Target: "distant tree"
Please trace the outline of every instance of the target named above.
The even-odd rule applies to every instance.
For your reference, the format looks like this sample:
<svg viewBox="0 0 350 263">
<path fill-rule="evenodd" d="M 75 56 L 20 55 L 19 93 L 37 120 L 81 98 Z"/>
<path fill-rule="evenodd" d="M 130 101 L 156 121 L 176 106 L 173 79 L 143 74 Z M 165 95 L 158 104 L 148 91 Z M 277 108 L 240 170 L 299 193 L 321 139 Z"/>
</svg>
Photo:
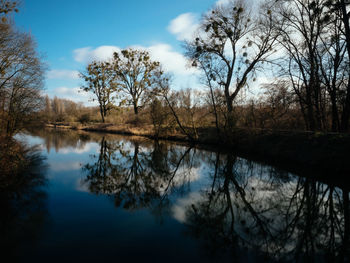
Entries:
<svg viewBox="0 0 350 263">
<path fill-rule="evenodd" d="M 77 103 L 71 100 L 62 98 L 58 98 L 56 95 L 51 101 L 47 95 L 45 98 L 45 111 L 41 113 L 45 120 L 50 121 L 50 120 L 59 121 L 73 121 L 78 119 L 83 113 L 85 109 L 82 103 Z"/>
<path fill-rule="evenodd" d="M 62 114 L 64 110 L 63 105 L 60 99 L 56 96 L 54 96 L 54 99 L 52 101 L 52 110 L 56 117 L 56 119 L 58 115 Z"/>
<path fill-rule="evenodd" d="M 127 96 L 127 100 L 133 107 L 135 115 L 138 115 L 139 110 L 148 99 L 147 92 L 152 85 L 152 76 L 156 70 L 160 67 L 160 62 L 152 61 L 148 52 L 146 51 L 131 49 L 125 49 L 119 53 L 115 52 L 113 62 L 114 70 L 118 80 L 118 84 L 121 89 Z"/>
<path fill-rule="evenodd" d="M 45 112 L 46 118 L 49 122 L 51 119 L 51 112 L 52 114 L 51 101 L 50 99 L 47 94 L 45 97 Z"/>
<path fill-rule="evenodd" d="M 165 127 L 164 128 L 165 123 L 169 116 L 168 110 L 163 104 L 161 100 L 156 97 L 154 97 L 151 102 L 150 105 L 150 112 L 151 120 L 153 125 L 154 135 L 157 139 L 161 134 Z"/>
<path fill-rule="evenodd" d="M 83 124 L 87 123 L 89 122 L 91 118 L 89 113 L 85 113 L 83 114 L 78 117 L 78 121 Z"/>
<path fill-rule="evenodd" d="M 105 122 L 105 118 L 110 111 L 114 106 L 113 102 L 116 98 L 118 89 L 118 86 L 116 82 L 116 75 L 111 63 L 107 62 L 99 62 L 95 61 L 88 65 L 85 72 L 80 73 L 80 77 L 86 82 L 86 85 L 81 87 L 82 90 L 86 92 L 92 92 L 95 96 L 99 106 L 101 118 L 103 123 Z"/>
<path fill-rule="evenodd" d="M 194 138 L 193 130 L 187 128 L 181 120 L 178 111 L 177 113 L 177 108 L 180 102 L 180 97 L 178 92 L 172 92 L 170 88 L 172 80 L 172 76 L 170 74 L 166 74 L 159 68 L 154 74 L 153 79 L 154 83 L 154 87 L 152 90 L 152 94 L 161 98 L 165 101 L 167 106 L 169 107 L 170 111 L 179 127 L 182 133 L 186 135 L 189 140 L 193 141 L 197 138 Z"/>
<path fill-rule="evenodd" d="M 255 112 L 260 122 L 265 116 L 268 122 L 270 122 L 269 128 L 280 129 L 286 127 L 282 125 L 294 123 L 288 119 L 288 113 L 290 113 L 295 105 L 295 94 L 289 89 L 289 85 L 284 81 L 276 81 L 275 83 L 271 83 L 263 85 L 262 88 L 264 91 L 263 95 L 259 99 L 260 109 Z"/>
<path fill-rule="evenodd" d="M 73 101 L 65 99 L 63 102 L 64 103 L 65 111 L 66 114 L 69 118 L 71 120 L 77 117 L 78 116 L 79 106 L 78 104 Z"/>
<path fill-rule="evenodd" d="M 217 84 L 224 92 L 226 103 L 229 127 L 233 125 L 233 102 L 241 90 L 251 81 L 253 81 L 255 73 L 259 64 L 267 61 L 268 57 L 272 54 L 277 43 L 277 36 L 272 19 L 272 13 L 266 8 L 262 6 L 258 11 L 259 15 L 253 15 L 251 9 L 245 1 L 239 0 L 235 1 L 230 1 L 224 5 L 220 5 L 204 15 L 200 25 L 200 29 L 194 38 L 194 40 L 187 43 L 187 56 L 192 59 L 194 65 L 204 70 L 206 77 L 210 77 L 211 85 Z"/>
</svg>

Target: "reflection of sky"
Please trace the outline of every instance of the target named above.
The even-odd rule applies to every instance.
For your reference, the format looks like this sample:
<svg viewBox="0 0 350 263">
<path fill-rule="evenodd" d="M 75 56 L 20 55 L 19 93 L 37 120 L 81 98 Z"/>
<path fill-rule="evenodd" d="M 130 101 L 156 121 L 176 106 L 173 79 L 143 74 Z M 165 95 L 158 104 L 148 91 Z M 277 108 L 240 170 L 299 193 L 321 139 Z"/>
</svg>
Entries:
<svg viewBox="0 0 350 263">
<path fill-rule="evenodd" d="M 97 251 L 100 255 L 118 254 L 117 259 L 130 258 L 130 248 L 137 249 L 138 253 L 148 253 L 156 248 L 158 254 L 166 253 L 174 258 L 179 254 L 179 244 L 182 244 L 182 250 L 189 254 L 197 249 L 194 240 L 182 236 L 184 226 L 167 215 L 162 221 L 162 226 L 154 217 L 153 211 L 148 208 L 140 209 L 136 211 L 130 211 L 126 209 L 116 209 L 113 202 L 105 195 L 97 195 L 89 193 L 88 188 L 80 182 L 85 180 L 86 176 L 81 167 L 89 163 L 93 164 L 99 156 L 100 144 L 93 142 L 87 142 L 85 146 L 79 149 L 71 147 L 61 148 L 57 151 L 46 152 L 46 146 L 42 144 L 42 153 L 46 158 L 48 166 L 47 176 L 49 180 L 48 185 L 48 211 L 50 215 L 50 222 L 39 246 L 43 252 L 38 258 L 44 257 L 57 247 L 64 253 L 68 251 Z M 174 180 L 175 185 L 181 184 L 181 176 L 185 175 L 191 181 L 198 180 L 198 168 L 191 173 L 182 167 Z M 43 143 L 46 141 L 37 137 L 27 136 L 21 137 L 32 144 Z M 140 152 L 150 151 L 148 147 L 140 147 Z M 133 145 L 127 142 L 127 147 L 133 152 Z M 175 244 L 165 245 L 164 239 Z M 194 260 L 198 257 L 199 253 L 193 254 Z M 148 245 L 146 249 L 144 244 L 152 244 L 152 248 Z M 77 258 L 77 262 L 82 261 Z"/>
<path fill-rule="evenodd" d="M 285 183 L 274 184 L 272 179 L 270 166 L 254 163 L 242 158 L 237 158 L 237 159 L 234 165 L 235 175 L 235 179 L 239 181 L 244 188 L 247 195 L 245 197 L 257 211 L 264 211 L 264 217 L 274 217 L 275 210 L 268 208 L 271 204 L 279 200 L 280 193 L 283 193 L 283 196 L 292 196 L 295 190 L 297 183 L 297 177 L 290 174 L 288 174 L 290 180 Z M 197 179 L 198 180 L 193 180 L 194 184 L 198 183 L 198 186 L 185 196 L 175 200 L 171 209 L 172 211 L 173 217 L 181 223 L 187 223 L 186 212 L 190 207 L 206 200 L 208 196 L 203 194 L 207 191 L 213 182 L 209 178 L 213 173 L 213 167 L 208 164 L 202 163 L 200 169 L 194 169 Z M 230 195 L 231 199 L 240 203 L 238 208 L 234 206 L 235 214 L 240 214 L 248 224 L 254 221 L 251 217 L 242 214 L 241 208 L 245 206 L 240 197 L 237 197 L 237 193 L 231 189 Z M 242 235 L 244 235 L 244 230 L 241 228 Z"/>
<path fill-rule="evenodd" d="M 200 168 L 194 168 L 188 169 L 188 167 L 180 167 L 177 171 L 174 177 L 171 182 L 171 187 L 174 188 L 189 184 L 192 186 L 193 184 L 194 183 L 201 180 L 201 177 Z M 158 190 L 161 194 L 164 194 L 166 189 L 168 185 L 168 182 L 164 180 L 160 185 L 161 185 Z"/>
<path fill-rule="evenodd" d="M 51 150 L 49 154 L 45 151 L 44 140 L 38 137 L 28 135 L 24 136 L 20 136 L 20 139 L 26 141 L 31 145 L 41 144 L 42 149 L 47 155 L 47 162 L 49 166 L 49 170 L 48 175 L 51 180 L 52 188 L 56 191 L 63 192 L 72 191 L 89 193 L 87 185 L 82 183 L 85 177 L 82 173 L 81 167 L 85 164 L 90 163 L 98 158 L 100 147 L 99 143 L 91 142 L 84 144 L 80 147 L 78 142 L 78 147 L 67 147 L 61 148 L 56 152 Z M 211 162 L 205 161 L 200 161 L 199 167 L 194 167 L 190 169 L 185 165 L 180 165 L 175 176 L 172 179 L 170 188 L 166 192 L 172 204 L 171 211 L 172 217 L 181 223 L 186 222 L 185 210 L 193 204 L 200 202 L 204 197 L 199 193 L 210 186 L 215 155 L 211 155 Z M 256 164 L 252 165 L 242 158 L 237 158 L 235 165 L 235 169 L 238 179 L 241 175 L 246 176 L 247 171 L 256 176 L 250 176 L 245 185 L 247 189 L 255 189 L 254 194 L 254 202 L 258 200 L 259 205 L 263 206 L 266 201 L 274 198 L 274 194 L 279 191 L 289 192 L 291 193 L 295 186 L 295 182 L 289 181 L 289 187 L 285 186 L 283 190 L 283 185 L 278 189 L 271 190 L 270 179 L 270 167 Z M 124 139 L 122 141 L 123 147 L 121 148 L 132 156 L 134 153 L 134 143 Z M 166 187 L 168 186 L 168 182 L 160 177 L 160 182 L 157 190 L 161 195 L 165 194 Z M 139 154 L 151 154 L 152 147 L 139 145 Z M 200 155 L 205 156 L 205 151 L 196 150 L 194 158 L 201 158 Z M 172 190 L 187 185 L 186 192 L 178 192 Z M 128 159 L 115 152 L 118 156 L 119 162 L 124 162 Z M 186 146 L 176 146 L 180 152 L 185 152 Z M 231 198 L 235 198 L 234 193 L 231 193 Z M 190 151 L 188 155 L 192 155 L 194 151 Z"/>
<path fill-rule="evenodd" d="M 94 165 L 99 157 L 100 147 L 99 142 L 76 143 L 70 138 L 72 144 L 79 147 L 64 147 L 56 151 L 46 152 L 45 141 L 38 137 L 27 135 L 18 135 L 19 140 L 25 141 L 29 146 L 40 144 L 44 156 L 49 167 L 47 173 L 48 181 L 48 209 L 51 220 L 41 244 L 42 251 L 49 251 L 54 247 L 59 247 L 67 250 L 80 249 L 109 253 L 110 250 L 116 253 L 130 252 L 130 247 L 137 247 L 138 251 L 145 248 L 145 244 L 152 244 L 151 248 L 147 245 L 147 250 L 156 248 L 157 252 L 162 251 L 173 252 L 177 255 L 179 249 L 194 256 L 198 247 L 194 240 L 183 235 L 191 221 L 186 217 L 194 210 L 191 206 L 199 208 L 200 204 L 208 200 L 208 192 L 213 185 L 214 169 L 217 155 L 213 152 L 191 149 L 183 160 L 174 177 L 169 176 L 153 175 L 155 179 L 154 186 L 160 196 L 166 196 L 165 207 L 158 206 L 157 200 L 139 208 L 129 209 L 120 205 L 115 206 L 113 192 L 107 194 L 91 194 L 86 180 L 88 175 L 83 171 L 82 167 L 87 164 Z M 252 162 L 242 158 L 237 158 L 234 167 L 235 173 L 234 178 L 245 191 L 244 198 L 256 212 L 261 214 L 264 219 L 271 219 L 275 221 L 266 221 L 273 235 L 282 229 L 286 221 L 281 212 L 281 207 L 286 207 L 295 190 L 297 177 L 287 173 L 279 173 L 275 171 L 269 166 Z M 251 213 L 246 207 L 239 192 L 231 182 L 229 195 L 232 201 L 233 212 L 235 219 L 235 232 L 241 237 L 248 240 L 253 237 L 253 243 L 260 233 L 253 233 L 255 221 Z M 123 150 L 129 152 L 127 157 L 122 157 L 120 153 L 116 150 L 113 163 L 119 162 L 120 167 L 131 164 L 134 151 L 134 143 L 129 141 L 126 136 L 122 141 L 112 141 L 124 145 Z M 177 154 L 166 156 L 171 161 L 168 172 L 174 171 L 182 155 L 188 149 L 183 146 L 170 145 L 171 150 Z M 220 157 L 220 163 L 214 187 L 216 193 L 222 192 L 224 179 L 223 169 L 226 163 L 226 157 L 223 153 Z M 139 144 L 139 160 L 145 167 L 150 161 L 149 155 L 153 152 L 152 144 Z M 213 216 L 221 213 L 226 201 L 227 196 L 223 195 L 219 197 L 210 211 Z M 155 172 L 147 166 L 144 177 L 140 179 L 140 183 L 145 183 L 149 171 Z M 286 242 L 286 251 L 294 248 L 292 242 L 297 239 L 293 237 L 289 246 Z M 246 233 L 247 226 L 251 229 L 252 233 Z M 170 188 L 166 189 L 171 179 Z M 201 261 L 197 258 L 191 262 Z M 280 177 L 272 175 L 276 172 Z M 276 245 L 271 240 L 270 245 Z M 113 179 L 105 182 L 112 183 Z M 189 167 L 190 162 L 194 167 Z M 175 251 L 169 251 L 172 247 Z M 294 212 L 291 207 L 290 212 Z M 168 241 L 173 243 L 168 245 Z"/>
<path fill-rule="evenodd" d="M 39 146 L 42 151 L 44 148 L 44 139 L 39 137 L 21 133 L 16 135 L 15 138 L 24 143 L 30 146 Z"/>
<path fill-rule="evenodd" d="M 199 192 L 191 192 L 190 194 L 185 197 L 181 198 L 178 199 L 174 204 L 171 209 L 172 213 L 172 215 L 175 219 L 181 223 L 186 223 L 186 211 L 191 205 L 196 203 L 202 199 L 203 198 Z"/>
<path fill-rule="evenodd" d="M 97 144 L 87 143 L 82 147 L 78 148 L 70 147 L 61 148 L 57 151 L 60 152 L 62 154 L 72 154 L 70 153 L 77 154 L 81 154 L 95 150 L 91 148 L 95 148 L 97 150 Z M 94 147 L 95 145 L 96 147 Z"/>
<path fill-rule="evenodd" d="M 55 172 L 70 171 L 79 170 L 81 167 L 81 163 L 79 162 L 58 162 L 52 161 L 48 164 L 50 164 L 50 170 Z"/>
<path fill-rule="evenodd" d="M 68 147 L 60 148 L 57 152 L 53 151 L 47 152 L 44 146 L 44 151 L 47 155 L 47 162 L 49 166 L 48 175 L 49 176 L 52 189 L 61 193 L 66 192 L 72 192 L 76 191 L 76 182 L 77 178 L 81 179 L 83 175 L 81 169 L 82 165 L 89 162 L 91 158 L 91 155 L 95 155 L 98 151 L 99 147 L 98 143 L 90 142 L 79 148 Z"/>
</svg>

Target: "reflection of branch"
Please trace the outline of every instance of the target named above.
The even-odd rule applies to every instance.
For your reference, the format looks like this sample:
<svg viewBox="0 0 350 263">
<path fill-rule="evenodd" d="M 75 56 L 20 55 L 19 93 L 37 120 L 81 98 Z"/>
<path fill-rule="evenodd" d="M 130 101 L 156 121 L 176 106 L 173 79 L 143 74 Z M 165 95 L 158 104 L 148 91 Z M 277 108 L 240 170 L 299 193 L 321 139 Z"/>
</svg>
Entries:
<svg viewBox="0 0 350 263">
<path fill-rule="evenodd" d="M 218 152 L 215 159 L 214 155 L 211 162 L 212 180 L 203 195 L 203 199 L 198 202 L 187 207 L 187 222 L 196 237 L 200 237 L 204 240 L 214 242 L 210 247 L 215 247 L 219 244 L 225 248 L 241 246 L 248 246 L 254 249 L 258 248 L 259 252 L 279 261 L 310 259 L 326 257 L 332 261 L 341 261 L 349 255 L 350 215 L 350 206 L 349 193 L 343 190 L 343 197 L 339 196 L 339 189 L 305 178 L 290 179 L 294 183 L 283 182 L 279 189 L 269 183 L 263 184 L 269 194 L 267 200 L 261 200 L 266 206 L 257 209 L 256 196 L 260 199 L 260 195 L 254 196 L 250 191 L 249 182 L 255 182 L 248 179 L 240 183 L 243 176 L 254 178 L 257 174 L 248 172 L 254 168 L 247 165 L 247 172 L 241 175 L 236 174 L 235 163 L 238 164 L 233 156 L 228 154 L 224 169 L 220 168 L 220 156 Z M 248 232 L 244 234 L 237 230 L 242 226 Z M 246 226 L 246 218 L 250 218 L 250 224 Z M 239 209 L 243 209 L 246 213 L 241 214 Z M 267 170 L 261 169 L 259 172 L 263 173 Z M 240 226 L 238 220 L 242 219 Z"/>
<path fill-rule="evenodd" d="M 213 181 L 211 189 L 211 192 L 209 198 L 209 202 L 208 206 L 212 205 L 211 204 L 212 199 L 214 195 L 214 189 L 217 177 L 218 170 L 220 157 L 220 153 L 218 152 L 216 155 L 216 159 L 214 172 Z"/>
<path fill-rule="evenodd" d="M 329 241 L 328 247 L 334 247 L 335 240 L 335 236 L 334 219 L 334 214 L 333 197 L 333 193 L 334 187 L 331 187 L 329 195 L 329 219 L 331 222 L 330 236 Z"/>
<path fill-rule="evenodd" d="M 349 249 L 350 243 L 350 218 L 350 207 L 349 196 L 349 192 L 345 190 L 343 190 L 343 194 L 344 218 L 344 230 L 343 245 L 341 250 L 341 254 L 342 254 L 344 258 L 350 254 L 350 247 Z"/>
<path fill-rule="evenodd" d="M 233 208 L 232 204 L 231 197 L 229 189 L 229 177 L 226 177 L 224 185 L 224 192 L 225 192 L 228 205 L 227 206 L 229 209 L 231 216 L 231 232 L 235 231 L 234 230 L 234 215 Z"/>
<path fill-rule="evenodd" d="M 294 230 L 299 220 L 303 206 L 304 202 L 304 195 L 301 201 L 301 206 L 298 208 L 297 206 L 296 214 L 292 221 L 288 224 L 287 223 L 286 229 L 289 229 L 290 226 L 291 228 L 289 236 L 287 233 L 286 239 L 289 239 L 292 235 L 294 232 Z M 304 179 L 300 178 L 299 177 L 295 193 L 293 195 L 291 200 L 290 200 L 288 208 L 286 214 L 285 212 L 286 220 L 289 214 L 289 212 L 295 199 L 298 197 L 299 191 L 300 193 L 304 186 L 299 183 Z M 287 232 L 288 234 L 288 231 Z"/>
<path fill-rule="evenodd" d="M 235 161 L 232 156 L 233 155 L 228 155 L 227 159 L 228 158 L 226 170 L 226 176 L 234 185 L 236 189 L 240 195 L 243 202 L 248 209 L 251 214 L 263 231 L 267 232 L 270 235 L 272 235 L 270 231 L 263 220 L 260 218 L 258 214 L 247 200 L 245 196 L 246 196 L 245 190 L 241 187 L 235 178 L 235 173 L 233 170 L 233 165 Z M 228 186 L 227 187 L 227 195 L 229 195 Z M 232 212 L 232 217 L 233 215 L 233 210 Z"/>
<path fill-rule="evenodd" d="M 178 162 L 172 175 L 168 182 L 168 184 L 164 191 L 163 196 L 161 199 L 161 203 L 163 201 L 166 196 L 166 194 L 177 172 L 178 168 L 179 168 L 181 163 L 185 156 L 189 153 L 192 148 L 190 146 L 182 156 Z"/>
<path fill-rule="evenodd" d="M 240 195 L 242 200 L 250 212 L 253 217 L 254 217 L 256 221 L 263 231 L 267 232 L 269 235 L 273 235 L 272 234 L 264 221 L 260 218 L 258 214 L 247 200 L 246 201 L 245 194 L 246 196 L 244 189 L 240 187 L 238 183 L 234 178 L 235 177 L 231 176 L 231 180 L 235 186 L 238 191 Z"/>
</svg>

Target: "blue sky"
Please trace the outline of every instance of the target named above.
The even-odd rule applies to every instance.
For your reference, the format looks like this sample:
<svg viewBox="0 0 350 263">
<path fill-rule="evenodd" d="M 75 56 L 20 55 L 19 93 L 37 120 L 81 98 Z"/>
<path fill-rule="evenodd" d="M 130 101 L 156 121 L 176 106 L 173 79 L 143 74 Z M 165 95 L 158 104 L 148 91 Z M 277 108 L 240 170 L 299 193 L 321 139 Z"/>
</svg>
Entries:
<svg viewBox="0 0 350 263">
<path fill-rule="evenodd" d="M 115 51 L 121 48 L 132 47 L 144 48 L 150 51 L 154 59 L 160 61 L 170 73 L 175 75 L 174 88 L 185 88 L 196 84 L 198 73 L 193 69 L 186 68 L 186 61 L 182 54 L 181 41 L 189 38 L 195 29 L 201 14 L 218 2 L 214 0 L 150 0 L 146 1 L 130 0 L 126 1 L 114 0 L 22 0 L 19 13 L 15 15 L 15 23 L 21 29 L 32 34 L 38 45 L 38 51 L 44 54 L 45 60 L 49 67 L 46 82 L 46 92 L 51 97 L 55 96 L 71 99 L 75 101 L 87 103 L 90 97 L 85 94 L 77 93 L 82 82 L 77 75 L 92 59 L 106 59 Z"/>
</svg>

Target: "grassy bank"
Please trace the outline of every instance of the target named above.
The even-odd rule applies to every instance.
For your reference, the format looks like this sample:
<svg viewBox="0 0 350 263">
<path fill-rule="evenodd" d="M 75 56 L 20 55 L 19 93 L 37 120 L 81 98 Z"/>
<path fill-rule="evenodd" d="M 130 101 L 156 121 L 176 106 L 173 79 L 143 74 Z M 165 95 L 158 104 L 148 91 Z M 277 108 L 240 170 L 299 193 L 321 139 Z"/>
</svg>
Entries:
<svg viewBox="0 0 350 263">
<path fill-rule="evenodd" d="M 234 152 L 241 156 L 277 166 L 303 176 L 311 176 L 331 184 L 342 185 L 350 172 L 350 134 L 329 133 L 281 131 L 263 130 L 235 129 L 229 136 L 221 134 L 218 135 L 214 128 L 200 128 L 198 131 L 198 139 L 192 142 L 178 130 L 174 130 L 157 137 L 159 139 L 184 142 L 197 144 L 202 148 L 206 148 L 212 150 L 217 150 Z M 131 125 L 98 124 L 88 125 L 62 124 L 48 125 L 49 127 L 111 133 L 129 135 L 144 136 L 152 139 L 156 139 L 151 125 L 139 127 Z"/>
</svg>

